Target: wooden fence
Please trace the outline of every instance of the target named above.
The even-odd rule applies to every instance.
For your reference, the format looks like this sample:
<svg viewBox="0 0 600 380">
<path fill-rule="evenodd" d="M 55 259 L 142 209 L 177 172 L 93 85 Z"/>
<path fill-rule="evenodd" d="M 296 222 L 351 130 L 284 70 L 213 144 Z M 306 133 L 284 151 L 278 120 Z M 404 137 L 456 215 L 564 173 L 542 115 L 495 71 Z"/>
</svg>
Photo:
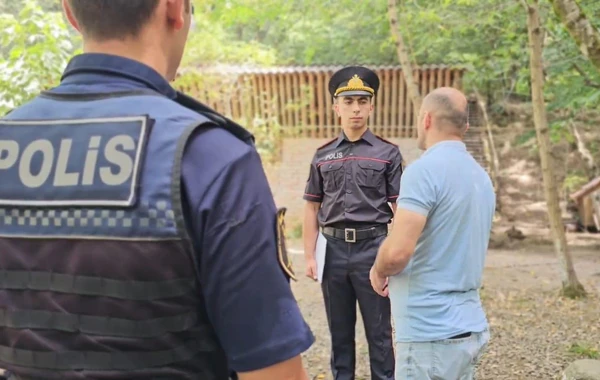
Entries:
<svg viewBox="0 0 600 380">
<path fill-rule="evenodd" d="M 332 108 L 332 101 L 328 91 L 328 82 L 331 75 L 342 67 L 292 67 L 261 69 L 224 68 L 198 69 L 192 72 L 196 79 L 179 82 L 176 87 L 233 119 L 248 123 L 255 117 L 263 119 L 274 118 L 286 130 L 293 130 L 295 136 L 329 138 L 337 136 L 339 129 L 338 120 Z M 400 66 L 388 66 L 372 68 L 380 77 L 381 86 L 375 100 L 375 108 L 369 122 L 373 132 L 387 138 L 416 136 L 415 121 L 415 111 L 408 96 L 406 84 Z M 420 66 L 413 74 L 423 95 L 437 87 L 450 86 L 461 89 L 464 69 L 440 65 Z"/>
</svg>

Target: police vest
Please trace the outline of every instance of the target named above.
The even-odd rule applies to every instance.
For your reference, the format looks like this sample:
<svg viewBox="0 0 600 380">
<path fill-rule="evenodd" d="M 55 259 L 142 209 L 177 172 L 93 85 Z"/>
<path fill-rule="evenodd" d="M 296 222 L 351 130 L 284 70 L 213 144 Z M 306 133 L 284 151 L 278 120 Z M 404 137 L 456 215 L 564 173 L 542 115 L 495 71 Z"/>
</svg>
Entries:
<svg viewBox="0 0 600 380">
<path fill-rule="evenodd" d="M 227 361 L 208 319 L 199 287 L 195 258 L 184 220 L 180 187 L 181 163 L 185 143 L 193 131 L 207 124 L 221 124 L 251 144 L 251 134 L 216 115 L 203 115 L 190 109 L 195 104 L 180 94 L 180 98 L 188 102 L 185 107 L 155 93 L 144 91 L 105 95 L 59 95 L 47 93 L 0 119 L 0 367 L 15 373 L 19 379 L 185 379 L 220 380 L 228 378 Z"/>
</svg>

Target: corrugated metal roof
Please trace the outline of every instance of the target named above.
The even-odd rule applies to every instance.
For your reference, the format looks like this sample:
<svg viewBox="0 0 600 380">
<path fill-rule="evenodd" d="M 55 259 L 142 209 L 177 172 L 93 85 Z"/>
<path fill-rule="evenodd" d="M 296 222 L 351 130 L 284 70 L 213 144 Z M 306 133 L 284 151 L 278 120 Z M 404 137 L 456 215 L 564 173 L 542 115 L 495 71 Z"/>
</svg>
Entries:
<svg viewBox="0 0 600 380">
<path fill-rule="evenodd" d="M 252 66 L 230 65 L 218 65 L 214 66 L 197 66 L 193 68 L 183 68 L 180 72 L 197 71 L 205 73 L 232 74 L 264 74 L 287 73 L 321 73 L 334 72 L 346 66 L 343 65 L 315 66 L 285 66 L 263 67 Z M 440 69 L 446 69 L 460 71 L 467 71 L 466 67 L 459 65 L 435 64 L 417 66 L 416 69 L 422 71 L 426 71 Z M 401 65 L 383 65 L 379 66 L 366 66 L 375 71 L 388 70 L 401 70 Z"/>
</svg>

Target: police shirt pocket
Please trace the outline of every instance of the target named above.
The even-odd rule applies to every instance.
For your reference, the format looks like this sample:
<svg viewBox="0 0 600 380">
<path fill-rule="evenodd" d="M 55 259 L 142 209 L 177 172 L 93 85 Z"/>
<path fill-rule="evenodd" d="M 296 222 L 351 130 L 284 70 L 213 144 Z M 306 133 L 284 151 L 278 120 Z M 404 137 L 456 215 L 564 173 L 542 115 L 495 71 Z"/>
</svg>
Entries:
<svg viewBox="0 0 600 380">
<path fill-rule="evenodd" d="M 343 165 L 343 162 L 332 162 L 330 163 L 324 163 L 321 167 L 321 174 L 323 178 L 323 183 L 324 191 L 329 192 L 337 190 L 343 183 L 343 176 L 344 174 L 342 169 Z"/>
<path fill-rule="evenodd" d="M 368 160 L 362 160 L 358 162 L 358 171 L 357 176 L 358 184 L 363 187 L 379 187 L 382 182 L 383 177 L 384 173 L 385 164 L 384 162 Z"/>
</svg>

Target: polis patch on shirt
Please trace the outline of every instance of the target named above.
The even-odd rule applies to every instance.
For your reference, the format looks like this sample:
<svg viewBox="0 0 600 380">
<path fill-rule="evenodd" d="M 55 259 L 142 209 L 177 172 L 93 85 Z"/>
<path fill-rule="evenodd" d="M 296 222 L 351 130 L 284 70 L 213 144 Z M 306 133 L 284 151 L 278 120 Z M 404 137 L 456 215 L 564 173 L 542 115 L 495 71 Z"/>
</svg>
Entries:
<svg viewBox="0 0 600 380">
<path fill-rule="evenodd" d="M 343 158 L 343 153 L 341 152 L 333 152 L 335 153 L 331 153 L 325 156 L 323 160 L 326 161 L 334 160 Z"/>
<path fill-rule="evenodd" d="M 141 164 L 149 133 L 149 122 L 146 116 L 60 120 L 0 120 L 0 201 L 0 205 L 45 207 L 68 206 L 85 206 L 126 207 L 135 205 L 140 176 Z"/>
</svg>

